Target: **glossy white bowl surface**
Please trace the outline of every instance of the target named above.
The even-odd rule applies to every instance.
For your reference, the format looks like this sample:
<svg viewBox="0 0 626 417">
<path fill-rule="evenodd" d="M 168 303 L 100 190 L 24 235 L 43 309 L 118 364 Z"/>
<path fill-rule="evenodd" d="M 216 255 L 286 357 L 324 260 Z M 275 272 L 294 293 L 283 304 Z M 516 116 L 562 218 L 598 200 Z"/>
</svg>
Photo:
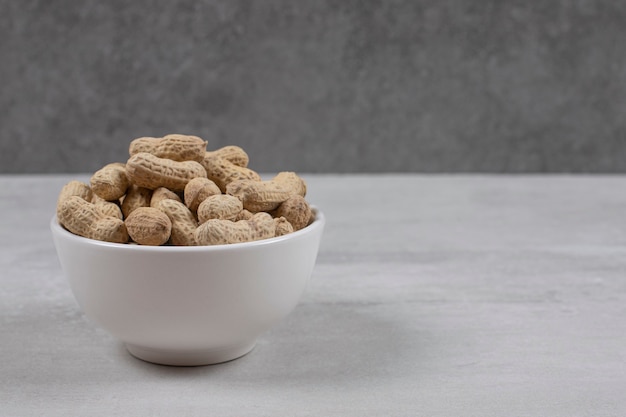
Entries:
<svg viewBox="0 0 626 417">
<path fill-rule="evenodd" d="M 78 303 L 87 316 L 126 344 L 131 354 L 147 361 L 171 365 L 203 365 L 231 360 L 248 353 L 255 345 L 257 338 L 293 310 L 305 289 L 314 267 L 325 222 L 324 214 L 317 211 L 316 220 L 304 229 L 281 237 L 231 245 L 183 247 L 165 246 L 155 247 L 101 242 L 76 236 L 60 226 L 54 216 L 51 222 L 51 228 L 60 263 Z"/>
</svg>

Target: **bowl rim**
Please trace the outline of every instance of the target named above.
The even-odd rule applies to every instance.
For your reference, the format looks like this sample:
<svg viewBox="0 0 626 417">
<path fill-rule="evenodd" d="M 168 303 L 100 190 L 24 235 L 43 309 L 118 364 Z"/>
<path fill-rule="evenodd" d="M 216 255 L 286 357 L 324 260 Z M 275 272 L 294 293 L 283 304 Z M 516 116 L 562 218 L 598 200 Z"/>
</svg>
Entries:
<svg viewBox="0 0 626 417">
<path fill-rule="evenodd" d="M 314 221 L 302 229 L 288 234 L 276 237 L 247 242 L 216 245 L 190 246 L 165 246 L 167 245 L 156 246 L 122 243 L 116 243 L 101 241 L 80 236 L 72 233 L 59 224 L 56 213 L 53 215 L 50 221 L 50 226 L 52 233 L 60 235 L 77 243 L 113 249 L 129 251 L 150 252 L 185 252 L 189 253 L 198 252 L 235 250 L 276 244 L 282 242 L 299 238 L 312 233 L 324 227 L 326 219 L 324 213 L 320 211 L 317 207 L 312 205 L 311 208 L 315 216 Z"/>
</svg>

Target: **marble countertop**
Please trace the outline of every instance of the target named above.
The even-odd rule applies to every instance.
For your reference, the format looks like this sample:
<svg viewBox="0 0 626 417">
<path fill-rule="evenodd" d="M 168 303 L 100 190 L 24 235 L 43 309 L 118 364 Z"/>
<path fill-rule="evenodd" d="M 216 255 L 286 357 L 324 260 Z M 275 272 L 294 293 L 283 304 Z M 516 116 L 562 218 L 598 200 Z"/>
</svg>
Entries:
<svg viewBox="0 0 626 417">
<path fill-rule="evenodd" d="M 7 416 L 399 416 L 625 416 L 626 410 L 626 176 L 564 176 L 388 175 L 306 175 L 310 200 L 327 214 L 327 226 L 310 284 L 295 312 L 265 335 L 250 354 L 231 362 L 206 367 L 182 368 L 153 365 L 131 357 L 120 343 L 87 319 L 81 312 L 60 269 L 48 225 L 54 211 L 58 190 L 71 179 L 87 180 L 85 175 L 0 176 L 0 416 Z"/>
</svg>

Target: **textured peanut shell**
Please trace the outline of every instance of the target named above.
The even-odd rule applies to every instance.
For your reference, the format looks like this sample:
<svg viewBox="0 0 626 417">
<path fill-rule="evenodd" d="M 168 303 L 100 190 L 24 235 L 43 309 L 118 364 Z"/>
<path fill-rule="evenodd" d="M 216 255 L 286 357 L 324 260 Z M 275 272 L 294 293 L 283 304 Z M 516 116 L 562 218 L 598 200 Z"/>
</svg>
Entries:
<svg viewBox="0 0 626 417">
<path fill-rule="evenodd" d="M 179 202 L 183 202 L 182 201 L 179 195 L 164 187 L 159 187 L 153 191 L 152 196 L 150 202 L 150 207 L 158 208 L 158 204 L 163 200 L 167 199 L 171 199 Z"/>
<path fill-rule="evenodd" d="M 201 164 L 195 161 L 188 161 L 180 162 L 158 157 L 149 153 L 137 153 L 128 160 L 126 166 L 126 171 L 131 182 L 135 185 L 153 190 L 160 187 L 164 187 L 176 192 L 183 191 L 188 182 L 194 178 L 207 176 L 206 171 Z"/>
<path fill-rule="evenodd" d="M 100 197 L 96 194 L 92 194 L 91 202 L 95 205 L 98 211 L 102 214 L 106 216 L 116 217 L 120 219 L 124 218 L 123 214 L 121 210 L 119 200 L 108 201 Z"/>
<path fill-rule="evenodd" d="M 148 207 L 137 207 L 125 220 L 126 227 L 129 235 L 132 240 L 137 243 L 143 245 L 157 246 L 165 244 L 169 239 L 171 234 L 172 226 L 170 218 L 162 211 L 156 208 Z"/>
<path fill-rule="evenodd" d="M 299 230 L 307 226 L 312 215 L 311 208 L 305 198 L 300 195 L 294 195 L 279 205 L 279 206 L 273 214 L 276 217 L 284 217 L 292 225 L 294 230 Z"/>
<path fill-rule="evenodd" d="M 306 193 L 306 183 L 298 176 L 292 172 L 281 172 L 269 181 L 258 181 L 240 180 L 231 182 L 227 187 L 226 193 L 235 196 L 241 200 L 245 209 L 253 212 L 268 211 L 274 210 L 283 202 L 294 195 L 299 195 L 304 196 Z"/>
<path fill-rule="evenodd" d="M 60 211 L 58 215 L 59 223 L 72 233 L 84 237 L 97 240 L 118 243 L 127 243 L 129 238 L 124 222 L 117 218 L 104 215 L 98 211 L 95 205 L 77 196 L 71 196 L 62 203 Z"/>
<path fill-rule="evenodd" d="M 172 225 L 171 229 L 170 244 L 178 246 L 192 246 L 196 245 L 194 234 L 198 224 L 192 212 L 181 202 L 169 199 L 166 199 L 159 202 L 158 209 L 164 212 L 170 220 Z"/>
<path fill-rule="evenodd" d="M 100 200 L 93 203 L 95 207 L 102 215 L 107 216 L 118 218 L 123 220 L 124 216 L 119 205 L 114 202 L 104 200 Z"/>
<path fill-rule="evenodd" d="M 248 210 L 244 209 L 239 212 L 239 213 L 235 218 L 233 221 L 245 220 L 249 220 L 254 214 Z"/>
<path fill-rule="evenodd" d="M 200 204 L 197 211 L 198 222 L 201 224 L 211 219 L 234 220 L 243 209 L 242 202 L 237 198 L 229 195 L 219 194 L 208 197 Z"/>
<path fill-rule="evenodd" d="M 198 227 L 195 232 L 195 239 L 198 245 L 214 245 L 238 243 L 258 240 L 275 237 L 275 223 L 273 218 L 267 213 L 257 213 L 249 220 L 243 220 L 236 222 L 228 220 L 211 219 Z"/>
<path fill-rule="evenodd" d="M 72 196 L 77 196 L 87 201 L 91 201 L 93 196 L 91 188 L 87 184 L 74 180 L 64 185 L 59 194 L 57 201 L 56 212 L 59 213 L 61 208 L 62 203 L 68 198 Z"/>
<path fill-rule="evenodd" d="M 161 138 L 145 137 L 137 138 L 130 143 L 129 150 L 129 155 L 132 156 L 138 153 L 146 152 L 159 157 L 181 162 L 191 160 L 199 162 L 204 158 L 206 150 L 207 142 L 197 136 L 193 136 L 177 134 L 170 134 Z"/>
<path fill-rule="evenodd" d="M 94 173 L 90 180 L 90 185 L 93 193 L 105 200 L 110 201 L 118 200 L 126 193 L 129 183 L 126 173 L 125 165 L 121 163 L 112 163 L 106 165 L 102 168 Z"/>
<path fill-rule="evenodd" d="M 240 147 L 238 146 L 228 145 L 213 151 L 207 151 L 205 156 L 222 158 L 230 162 L 235 165 L 242 167 L 247 167 L 249 162 L 249 155 Z"/>
<path fill-rule="evenodd" d="M 252 212 L 270 211 L 276 209 L 282 202 L 286 200 L 292 195 L 291 191 L 280 184 L 272 181 L 262 181 L 238 180 L 227 185 L 226 193 L 236 197 L 242 202 L 244 208 Z"/>
<path fill-rule="evenodd" d="M 217 184 L 223 194 L 226 190 L 226 186 L 233 181 L 247 179 L 249 180 L 260 181 L 261 179 L 260 175 L 254 171 L 246 167 L 242 167 L 234 164 L 226 159 L 220 157 L 214 156 L 209 153 L 205 157 L 201 163 L 205 169 L 207 174 L 207 177 Z"/>
<path fill-rule="evenodd" d="M 128 189 L 122 203 L 121 208 L 124 218 L 127 218 L 132 212 L 138 208 L 143 207 L 149 207 L 151 202 L 152 194 L 152 190 L 132 184 Z"/>
<path fill-rule="evenodd" d="M 294 229 L 290 222 L 284 217 L 277 217 L 279 218 L 274 218 L 275 228 L 275 236 L 280 236 L 288 234 L 293 232 L 295 230 Z"/>
<path fill-rule="evenodd" d="M 306 196 L 307 187 L 305 181 L 294 172 L 286 171 L 282 172 L 279 172 L 271 181 L 281 184 L 282 187 L 290 189 L 293 195 Z"/>
<path fill-rule="evenodd" d="M 194 213 L 198 210 L 198 206 L 209 197 L 215 195 L 220 195 L 221 191 L 215 183 L 207 178 L 199 177 L 191 180 L 186 186 L 184 190 L 184 201 L 186 206 Z"/>
</svg>

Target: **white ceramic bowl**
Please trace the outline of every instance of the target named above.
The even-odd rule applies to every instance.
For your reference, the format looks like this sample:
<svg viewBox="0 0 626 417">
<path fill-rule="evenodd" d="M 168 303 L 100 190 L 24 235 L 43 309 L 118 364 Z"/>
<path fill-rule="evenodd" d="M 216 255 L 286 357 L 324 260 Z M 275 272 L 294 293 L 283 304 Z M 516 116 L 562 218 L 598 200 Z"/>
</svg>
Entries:
<svg viewBox="0 0 626 417">
<path fill-rule="evenodd" d="M 60 262 L 78 303 L 87 316 L 123 342 L 131 354 L 146 361 L 163 364 L 187 366 L 219 363 L 237 358 L 251 351 L 259 336 L 290 313 L 299 301 L 314 267 L 325 222 L 324 214 L 316 210 L 316 220 L 304 229 L 284 236 L 252 242 L 227 245 L 187 247 L 161 246 L 157 247 L 108 243 L 79 237 L 62 228 L 54 217 L 51 222 L 51 230 Z"/>
</svg>

